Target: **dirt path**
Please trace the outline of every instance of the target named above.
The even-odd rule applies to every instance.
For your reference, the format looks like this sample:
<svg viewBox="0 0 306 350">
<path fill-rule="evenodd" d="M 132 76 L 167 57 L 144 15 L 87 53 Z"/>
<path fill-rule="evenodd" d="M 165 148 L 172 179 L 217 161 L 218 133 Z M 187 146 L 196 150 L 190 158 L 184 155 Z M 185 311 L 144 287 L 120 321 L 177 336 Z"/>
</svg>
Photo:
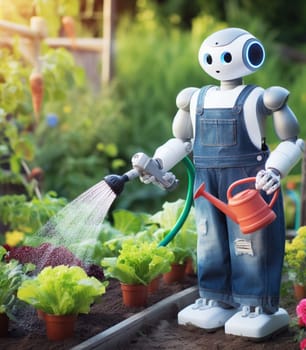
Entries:
<svg viewBox="0 0 306 350">
<path fill-rule="evenodd" d="M 298 344 L 293 341 L 293 334 L 288 331 L 284 332 L 273 339 L 260 343 L 256 343 L 245 340 L 240 337 L 231 336 L 224 334 L 224 330 L 221 329 L 214 333 L 207 333 L 200 329 L 195 328 L 179 326 L 175 320 L 170 322 L 163 320 L 155 327 L 150 330 L 146 333 L 140 334 L 134 339 L 130 343 L 128 347 L 125 347 L 125 350 L 151 350 L 155 349 L 196 350 L 241 350 L 261 350 L 265 349 L 274 350 L 298 350 L 299 348 Z"/>
</svg>

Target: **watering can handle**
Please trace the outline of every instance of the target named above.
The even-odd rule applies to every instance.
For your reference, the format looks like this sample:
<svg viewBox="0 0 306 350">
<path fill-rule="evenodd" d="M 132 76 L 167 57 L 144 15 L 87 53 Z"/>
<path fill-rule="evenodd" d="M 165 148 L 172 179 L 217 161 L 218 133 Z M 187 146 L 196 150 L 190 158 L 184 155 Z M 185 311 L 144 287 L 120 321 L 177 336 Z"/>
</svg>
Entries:
<svg viewBox="0 0 306 350">
<path fill-rule="evenodd" d="M 236 181 L 230 185 L 227 191 L 227 195 L 228 199 L 232 198 L 232 191 L 236 186 L 250 182 L 254 182 L 256 181 L 256 177 L 251 177 L 247 178 L 244 178 Z M 278 188 L 274 193 L 272 198 L 268 206 L 271 208 L 273 207 L 277 199 L 280 189 Z"/>
</svg>

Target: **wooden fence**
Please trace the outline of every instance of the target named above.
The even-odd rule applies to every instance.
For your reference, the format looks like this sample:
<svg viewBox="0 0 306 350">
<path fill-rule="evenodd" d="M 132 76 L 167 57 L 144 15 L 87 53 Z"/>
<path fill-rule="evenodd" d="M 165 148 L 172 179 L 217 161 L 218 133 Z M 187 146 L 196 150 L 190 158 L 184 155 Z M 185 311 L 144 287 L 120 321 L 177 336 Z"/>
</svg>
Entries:
<svg viewBox="0 0 306 350">
<path fill-rule="evenodd" d="M 108 84 L 114 76 L 114 30 L 115 4 L 116 0 L 104 0 L 103 5 L 103 38 L 77 38 L 74 40 L 65 37 L 59 38 L 47 38 L 47 29 L 43 18 L 37 17 L 32 17 L 29 27 L 0 19 L 0 31 L 9 34 L 9 36 L 0 37 L 0 46 L 12 47 L 13 41 L 11 36 L 16 34 L 21 37 L 20 44 L 20 50 L 24 58 L 31 64 L 35 70 L 40 70 L 40 64 L 39 60 L 40 52 L 40 47 L 43 41 L 49 46 L 53 48 L 64 47 L 70 51 L 75 58 L 77 63 L 84 67 L 89 80 L 92 84 L 94 88 L 100 88 L 102 84 Z"/>
</svg>

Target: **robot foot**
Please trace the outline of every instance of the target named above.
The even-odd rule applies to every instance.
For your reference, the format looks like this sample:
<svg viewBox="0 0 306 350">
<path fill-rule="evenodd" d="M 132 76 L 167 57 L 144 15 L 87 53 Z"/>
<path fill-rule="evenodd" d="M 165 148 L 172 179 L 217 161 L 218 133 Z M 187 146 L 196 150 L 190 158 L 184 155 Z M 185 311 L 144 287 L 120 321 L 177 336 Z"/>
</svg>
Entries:
<svg viewBox="0 0 306 350">
<path fill-rule="evenodd" d="M 289 324 L 290 318 L 286 310 L 280 308 L 276 313 L 272 314 L 264 314 L 260 307 L 256 307 L 254 312 L 250 312 L 250 307 L 246 306 L 243 306 L 242 311 L 238 312 L 225 323 L 225 333 L 227 334 L 241 336 L 249 339 L 255 341 L 259 342 L 270 338 L 279 333 L 287 328 Z"/>
<path fill-rule="evenodd" d="M 219 328 L 223 327 L 226 321 L 234 315 L 238 311 L 235 309 L 225 309 L 219 306 L 216 301 L 204 299 L 201 298 L 196 300 L 194 304 L 190 305 L 183 309 L 178 313 L 178 325 L 191 325 L 196 327 L 201 328 L 209 332 L 212 332 Z"/>
</svg>

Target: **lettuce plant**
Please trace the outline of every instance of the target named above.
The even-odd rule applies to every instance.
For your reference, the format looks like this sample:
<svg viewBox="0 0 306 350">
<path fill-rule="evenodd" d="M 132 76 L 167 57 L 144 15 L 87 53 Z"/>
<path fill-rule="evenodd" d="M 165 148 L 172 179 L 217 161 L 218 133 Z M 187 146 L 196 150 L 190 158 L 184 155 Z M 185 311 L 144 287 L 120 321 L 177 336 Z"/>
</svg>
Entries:
<svg viewBox="0 0 306 350">
<path fill-rule="evenodd" d="M 143 242 L 131 240 L 128 240 L 123 243 L 118 257 L 104 258 L 101 263 L 102 267 L 104 267 L 104 272 L 105 276 L 117 279 L 122 283 L 129 284 L 140 284 L 147 285 L 156 277 L 166 272 L 170 271 L 171 265 L 174 259 L 173 253 L 166 247 L 158 247 L 155 242 Z"/>
<path fill-rule="evenodd" d="M 18 300 L 16 296 L 19 286 L 28 278 L 27 273 L 33 269 L 35 265 L 29 264 L 22 265 L 16 260 L 5 261 L 4 258 L 7 252 L 1 245 L 0 247 L 0 313 L 6 313 L 9 318 L 13 318 L 13 310 Z"/>
<path fill-rule="evenodd" d="M 88 277 L 85 271 L 80 266 L 74 266 L 70 267 L 65 265 L 60 265 L 53 268 L 49 267 L 44 268 L 37 276 L 32 279 L 24 281 L 18 290 L 17 297 L 21 300 L 48 314 L 59 315 L 76 315 L 80 313 L 89 313 L 91 304 L 95 302 L 97 298 L 105 293 L 108 281 L 101 282 L 93 277 Z"/>
<path fill-rule="evenodd" d="M 194 208 L 191 208 L 189 215 L 187 219 L 180 230 L 174 238 L 167 246 L 173 251 L 175 258 L 174 263 L 183 264 L 186 259 L 191 257 L 195 267 L 196 265 L 196 253 L 197 237 L 195 219 L 195 213 Z M 159 211 L 150 217 L 149 221 L 159 227 L 154 234 L 155 238 L 159 241 L 163 240 L 176 223 L 184 207 L 185 201 L 179 198 L 176 202 L 165 202 L 161 211 Z"/>
</svg>

